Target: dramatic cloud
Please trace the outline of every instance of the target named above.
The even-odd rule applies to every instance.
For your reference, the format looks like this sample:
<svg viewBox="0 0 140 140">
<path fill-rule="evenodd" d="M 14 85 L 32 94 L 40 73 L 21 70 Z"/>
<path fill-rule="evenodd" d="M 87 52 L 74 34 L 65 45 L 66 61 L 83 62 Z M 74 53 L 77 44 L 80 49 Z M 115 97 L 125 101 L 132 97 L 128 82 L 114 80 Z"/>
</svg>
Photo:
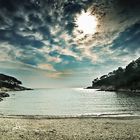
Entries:
<svg viewBox="0 0 140 140">
<path fill-rule="evenodd" d="M 70 70 L 75 71 L 76 68 L 83 68 L 87 67 L 92 68 L 98 63 L 100 65 L 108 65 L 109 63 L 115 66 L 118 65 L 122 65 L 126 63 L 134 57 L 138 57 L 140 50 L 139 46 L 140 42 L 139 36 L 140 36 L 140 0 L 103 0 L 99 1 L 95 0 L 21 0 L 0 0 L 0 60 L 19 62 L 30 65 L 34 67 L 44 69 L 44 70 L 56 72 L 53 78 L 70 72 L 66 72 Z M 83 11 L 95 16 L 97 20 L 97 25 L 95 34 L 85 34 L 77 29 L 76 21 L 78 15 L 82 14 Z"/>
</svg>

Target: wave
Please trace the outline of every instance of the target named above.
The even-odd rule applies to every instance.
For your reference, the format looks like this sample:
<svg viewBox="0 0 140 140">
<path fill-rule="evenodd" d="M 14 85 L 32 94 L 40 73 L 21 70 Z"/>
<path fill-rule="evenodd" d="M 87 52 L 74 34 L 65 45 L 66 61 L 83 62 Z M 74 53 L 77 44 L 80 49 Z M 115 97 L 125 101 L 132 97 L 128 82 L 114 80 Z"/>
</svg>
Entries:
<svg viewBox="0 0 140 140">
<path fill-rule="evenodd" d="M 0 114 L 0 117 L 3 118 L 19 118 L 23 119 L 21 118 L 26 119 L 63 119 L 78 118 L 117 118 L 124 117 L 122 118 L 129 117 L 140 117 L 140 114 L 126 113 L 100 113 L 102 114 L 98 113 L 100 114 L 88 114 L 80 115 L 82 114 L 76 115 L 8 115 Z"/>
</svg>

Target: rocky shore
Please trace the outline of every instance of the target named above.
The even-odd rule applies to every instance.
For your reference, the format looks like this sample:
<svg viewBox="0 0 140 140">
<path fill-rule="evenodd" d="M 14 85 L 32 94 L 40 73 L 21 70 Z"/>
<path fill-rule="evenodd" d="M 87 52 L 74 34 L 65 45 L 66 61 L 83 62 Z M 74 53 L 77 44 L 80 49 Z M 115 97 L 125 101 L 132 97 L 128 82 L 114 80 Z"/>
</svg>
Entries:
<svg viewBox="0 0 140 140">
<path fill-rule="evenodd" d="M 138 60 L 133 61 L 130 63 L 124 68 L 120 67 L 117 69 L 107 74 L 100 77 L 96 78 L 92 81 L 92 85 L 86 89 L 100 89 L 102 91 L 108 91 L 123 92 L 140 93 L 140 58 L 136 59 Z"/>
<path fill-rule="evenodd" d="M 134 89 L 136 90 L 132 89 L 126 88 L 128 89 L 124 88 L 118 88 L 118 89 L 112 86 L 105 86 L 101 85 L 103 86 L 93 86 L 85 88 L 87 89 L 98 89 L 98 91 L 104 91 L 117 92 L 127 92 L 136 93 L 140 93 L 140 90 L 138 89 Z"/>
<path fill-rule="evenodd" d="M 11 96 L 7 93 L 5 92 L 0 92 L 0 101 L 4 100 L 3 99 L 3 98 Z"/>
<path fill-rule="evenodd" d="M 4 99 L 2 98 L 9 97 L 9 94 L 5 92 L 12 91 L 19 91 L 28 90 L 32 90 L 32 89 L 21 86 L 22 84 L 23 83 L 14 77 L 3 74 L 0 74 L 0 101 L 1 101 Z"/>
</svg>

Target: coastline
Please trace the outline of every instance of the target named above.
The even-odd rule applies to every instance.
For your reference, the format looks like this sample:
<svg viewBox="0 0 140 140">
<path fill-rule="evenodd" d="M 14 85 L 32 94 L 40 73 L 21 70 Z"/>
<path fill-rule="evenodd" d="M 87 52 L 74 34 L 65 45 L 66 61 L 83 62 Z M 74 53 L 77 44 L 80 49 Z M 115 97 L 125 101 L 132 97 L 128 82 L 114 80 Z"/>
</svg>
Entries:
<svg viewBox="0 0 140 140">
<path fill-rule="evenodd" d="M 14 91 L 21 91 L 30 90 L 34 90 L 34 89 L 22 87 L 20 85 L 20 88 L 16 89 L 4 88 L 0 88 L 0 102 L 4 100 L 2 99 L 5 98 L 10 97 L 10 96 L 9 92 Z M 7 92 L 8 92 L 8 93 L 7 94 Z"/>
<path fill-rule="evenodd" d="M 111 118 L 105 117 L 107 118 L 99 117 L 93 118 L 95 117 L 87 118 L 56 118 L 30 118 L 26 116 L 22 118 L 18 116 L 16 116 L 12 118 L 4 118 L 0 117 L 0 133 L 1 139 L 6 140 L 49 140 L 81 140 L 109 140 L 107 139 L 116 140 L 123 140 L 121 139 L 130 140 L 136 140 L 140 139 L 140 117 L 127 117 Z"/>
<path fill-rule="evenodd" d="M 0 114 L 0 118 L 19 119 L 32 119 L 36 120 L 51 119 L 140 119 L 140 115 L 132 115 L 131 113 L 127 114 L 129 113 L 124 113 L 120 114 L 107 114 L 91 115 L 8 115 Z"/>
<path fill-rule="evenodd" d="M 120 116 L 116 116 L 116 114 L 106 114 L 90 115 L 92 114 L 86 115 L 69 116 L 39 115 L 0 115 L 0 139 L 5 140 L 139 140 L 140 138 L 140 116 L 135 116 L 134 114 L 128 113 L 120 113 L 119 112 Z"/>
<path fill-rule="evenodd" d="M 136 93 L 140 93 L 140 90 L 138 89 L 134 89 L 136 90 L 122 88 L 115 89 L 114 87 L 110 86 L 102 86 L 94 87 L 90 86 L 92 87 L 88 87 L 84 89 L 97 89 L 97 91 L 103 91 L 116 92 L 123 92 Z"/>
<path fill-rule="evenodd" d="M 10 96 L 10 95 L 4 91 L 2 91 L 4 92 L 0 91 L 0 102 L 4 100 L 2 99 Z"/>
</svg>

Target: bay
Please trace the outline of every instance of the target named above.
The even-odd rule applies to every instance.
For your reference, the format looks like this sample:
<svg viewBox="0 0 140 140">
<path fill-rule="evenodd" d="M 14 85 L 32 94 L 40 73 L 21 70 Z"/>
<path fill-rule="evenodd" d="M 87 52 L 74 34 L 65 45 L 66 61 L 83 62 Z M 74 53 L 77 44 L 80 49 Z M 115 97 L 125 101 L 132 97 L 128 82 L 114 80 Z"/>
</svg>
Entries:
<svg viewBox="0 0 140 140">
<path fill-rule="evenodd" d="M 10 96 L 9 98 L 5 98 L 1 103 L 0 101 L 0 114 L 7 115 L 46 115 L 51 116 L 49 115 L 60 116 L 71 116 L 86 115 L 91 116 L 112 115 L 140 115 L 140 96 L 139 94 L 127 93 L 120 93 L 110 92 L 98 91 L 93 89 L 71 88 L 63 88 L 57 89 L 53 88 L 55 89 L 38 89 L 26 91 L 23 91 L 9 92 Z"/>
</svg>

